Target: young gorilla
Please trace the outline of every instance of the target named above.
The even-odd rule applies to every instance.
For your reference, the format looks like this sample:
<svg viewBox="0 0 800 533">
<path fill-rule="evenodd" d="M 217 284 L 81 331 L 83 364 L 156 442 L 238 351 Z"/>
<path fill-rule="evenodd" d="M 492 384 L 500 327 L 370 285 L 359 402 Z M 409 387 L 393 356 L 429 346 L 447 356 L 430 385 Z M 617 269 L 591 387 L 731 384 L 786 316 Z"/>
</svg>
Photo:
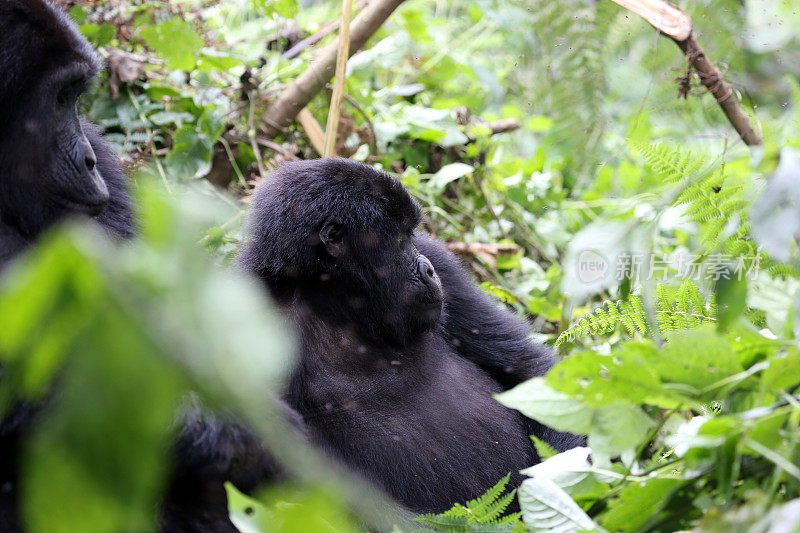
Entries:
<svg viewBox="0 0 800 533">
<path fill-rule="evenodd" d="M 261 278 L 300 331 L 301 357 L 287 390 L 287 402 L 302 415 L 311 440 L 415 512 L 443 511 L 454 503 L 478 496 L 510 471 L 518 483 L 519 470 L 540 461 L 528 436 L 534 433 L 561 451 L 582 444 L 583 439 L 538 425 L 496 402 L 491 395 L 546 372 L 554 362 L 550 351 L 530 341 L 527 326 L 474 286 L 462 266 L 442 245 L 415 231 L 420 222 L 420 208 L 398 181 L 365 165 L 340 158 L 283 164 L 257 191 L 251 206 L 251 237 L 240 254 L 239 265 Z"/>
</svg>

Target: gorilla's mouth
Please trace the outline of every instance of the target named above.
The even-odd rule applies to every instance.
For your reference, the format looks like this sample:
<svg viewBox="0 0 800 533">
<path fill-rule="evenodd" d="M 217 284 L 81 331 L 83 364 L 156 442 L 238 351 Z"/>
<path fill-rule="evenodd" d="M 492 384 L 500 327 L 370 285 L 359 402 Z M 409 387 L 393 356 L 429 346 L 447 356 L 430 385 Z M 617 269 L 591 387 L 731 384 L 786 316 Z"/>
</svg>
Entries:
<svg viewBox="0 0 800 533">
<path fill-rule="evenodd" d="M 58 202 L 62 208 L 71 213 L 85 214 L 86 215 L 92 217 L 99 215 L 105 208 L 108 202 L 108 198 L 84 198 L 80 199 L 61 197 Z"/>
<path fill-rule="evenodd" d="M 430 309 L 441 308 L 442 304 L 442 299 L 432 296 L 429 297 L 417 299 L 415 303 L 417 308 L 426 309 Z"/>
</svg>

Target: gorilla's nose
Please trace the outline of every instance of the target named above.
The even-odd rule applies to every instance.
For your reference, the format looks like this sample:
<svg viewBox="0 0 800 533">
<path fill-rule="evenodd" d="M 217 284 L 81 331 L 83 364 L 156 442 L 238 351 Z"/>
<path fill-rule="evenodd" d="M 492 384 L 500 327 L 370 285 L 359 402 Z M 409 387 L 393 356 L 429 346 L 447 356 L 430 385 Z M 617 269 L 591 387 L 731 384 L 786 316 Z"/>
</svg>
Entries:
<svg viewBox="0 0 800 533">
<path fill-rule="evenodd" d="M 433 266 L 426 256 L 420 255 L 417 261 L 418 274 L 425 285 L 432 289 L 437 290 L 442 286 Z"/>
</svg>

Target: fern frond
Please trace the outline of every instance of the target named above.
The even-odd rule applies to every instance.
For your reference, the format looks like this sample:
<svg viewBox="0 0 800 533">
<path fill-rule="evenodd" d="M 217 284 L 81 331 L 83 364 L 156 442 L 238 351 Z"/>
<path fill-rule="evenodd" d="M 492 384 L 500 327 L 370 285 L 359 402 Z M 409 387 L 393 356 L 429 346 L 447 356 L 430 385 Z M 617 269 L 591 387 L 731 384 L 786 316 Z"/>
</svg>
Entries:
<svg viewBox="0 0 800 533">
<path fill-rule="evenodd" d="M 726 237 L 724 230 L 731 219 L 743 212 L 749 203 L 745 197 L 743 185 L 727 177 L 721 167 L 709 169 L 705 167 L 705 160 L 701 157 L 693 157 L 691 152 L 686 152 L 660 144 L 646 144 L 631 142 L 631 148 L 642 157 L 654 173 L 667 183 L 681 183 L 682 188 L 675 198 L 674 205 L 686 205 L 686 218 L 701 225 L 701 243 L 708 250 L 716 249 Z"/>
<path fill-rule="evenodd" d="M 665 145 L 659 143 L 647 144 L 635 142 L 630 142 L 631 148 L 641 156 L 654 172 L 664 180 L 670 182 L 678 182 L 682 180 L 687 180 L 699 173 L 704 164 L 704 159 L 700 157 L 694 158 L 689 151 L 684 154 L 678 148 L 672 149 Z"/>
<path fill-rule="evenodd" d="M 649 332 L 646 311 L 638 295 L 630 295 L 628 300 L 606 301 L 599 307 L 586 315 L 560 334 L 555 343 L 556 346 L 584 336 L 609 334 L 621 328 L 630 338 L 637 334 L 646 336 Z M 659 331 L 664 332 L 696 328 L 703 323 L 716 321 L 716 305 L 713 295 L 707 302 L 692 281 L 686 279 L 674 295 L 662 284 L 656 286 L 656 319 Z"/>
<path fill-rule="evenodd" d="M 512 532 L 519 522 L 521 517 L 521 513 L 504 514 L 516 496 L 516 490 L 505 492 L 510 479 L 509 473 L 495 485 L 489 489 L 482 495 L 462 505 L 457 503 L 450 509 L 442 513 L 436 514 L 431 513 L 418 516 L 415 520 L 437 531 L 450 532 Z"/>
<path fill-rule="evenodd" d="M 510 472 L 495 485 L 489 489 L 482 495 L 466 503 L 466 507 L 477 516 L 483 517 L 486 509 L 491 503 L 496 501 L 505 491 L 507 485 L 510 479 Z"/>
<path fill-rule="evenodd" d="M 570 342 L 581 336 L 609 334 L 616 330 L 618 326 L 622 326 L 628 335 L 633 337 L 637 332 L 644 335 L 647 331 L 646 318 L 646 313 L 640 298 L 632 294 L 627 301 L 623 300 L 615 301 L 606 300 L 596 309 L 579 320 L 569 328 L 560 334 L 556 341 L 556 346 L 566 342 Z"/>
</svg>

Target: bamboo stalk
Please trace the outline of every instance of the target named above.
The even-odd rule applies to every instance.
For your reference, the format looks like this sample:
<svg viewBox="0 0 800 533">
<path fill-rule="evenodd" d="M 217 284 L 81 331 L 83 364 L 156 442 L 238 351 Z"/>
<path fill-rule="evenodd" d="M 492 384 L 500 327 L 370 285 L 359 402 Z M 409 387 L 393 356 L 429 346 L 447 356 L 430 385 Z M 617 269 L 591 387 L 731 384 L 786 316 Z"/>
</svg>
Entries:
<svg viewBox="0 0 800 533">
<path fill-rule="evenodd" d="M 349 56 L 350 34 L 350 24 L 352 4 L 352 0 L 343 0 L 340 27 L 339 45 L 336 66 L 334 85 L 326 128 L 324 152 L 323 157 L 335 157 L 335 144 L 341 107 L 346 79 L 346 66 Z"/>
</svg>

